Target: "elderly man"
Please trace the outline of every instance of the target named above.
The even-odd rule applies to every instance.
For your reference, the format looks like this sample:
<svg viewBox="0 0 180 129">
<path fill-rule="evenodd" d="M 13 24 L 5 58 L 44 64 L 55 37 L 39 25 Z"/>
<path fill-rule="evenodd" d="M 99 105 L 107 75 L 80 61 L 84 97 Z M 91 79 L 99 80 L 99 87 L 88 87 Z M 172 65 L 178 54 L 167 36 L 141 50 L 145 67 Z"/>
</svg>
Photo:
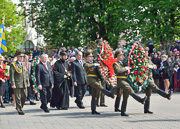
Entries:
<svg viewBox="0 0 180 129">
<path fill-rule="evenodd" d="M 83 55 L 81 51 L 78 51 L 77 55 L 76 59 L 77 58 L 73 63 L 72 61 L 72 72 L 73 78 L 75 89 L 75 94 L 76 98 L 75 102 L 79 108 L 83 109 L 85 108 L 83 104 L 82 100 L 85 94 L 87 87 L 87 76 L 86 71 L 83 66 L 83 65 L 85 62 L 86 61 L 82 60 L 82 55 Z"/>
<path fill-rule="evenodd" d="M 54 85 L 53 74 L 52 76 L 51 66 L 50 62 L 46 61 L 48 60 L 48 55 L 46 54 L 42 54 L 41 57 L 41 61 L 36 67 L 36 79 L 38 87 L 40 91 L 40 93 L 41 103 L 42 103 L 40 107 L 40 108 L 45 111 L 43 112 L 49 113 L 49 110 L 47 106 L 48 102 L 52 101 L 51 100 L 52 94 L 52 89 Z"/>
<path fill-rule="evenodd" d="M 17 61 L 12 63 L 10 67 L 10 80 L 12 87 L 14 90 L 15 97 L 16 103 L 16 108 L 19 114 L 20 115 L 24 115 L 24 112 L 22 110 L 23 106 L 24 106 L 27 95 L 27 87 L 29 87 L 30 86 L 29 79 L 28 71 L 24 62 L 23 63 L 24 56 L 24 52 L 22 51 L 17 51 L 15 55 L 16 57 L 17 55 Z"/>
</svg>

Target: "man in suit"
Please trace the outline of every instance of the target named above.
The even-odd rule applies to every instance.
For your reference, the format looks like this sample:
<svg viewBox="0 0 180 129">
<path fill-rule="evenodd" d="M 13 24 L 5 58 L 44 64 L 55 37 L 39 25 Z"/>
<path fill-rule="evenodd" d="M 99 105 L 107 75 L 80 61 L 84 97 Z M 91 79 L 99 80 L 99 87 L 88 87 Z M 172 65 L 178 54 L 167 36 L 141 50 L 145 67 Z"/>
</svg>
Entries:
<svg viewBox="0 0 180 129">
<path fill-rule="evenodd" d="M 52 89 L 54 85 L 53 75 L 52 74 L 50 62 L 47 62 L 48 58 L 48 55 L 46 54 L 42 54 L 41 58 L 41 62 L 36 66 L 36 79 L 38 87 L 40 91 L 40 95 L 41 103 L 42 103 L 40 107 L 40 108 L 45 111 L 43 112 L 49 113 L 49 110 L 47 106 L 48 102 L 52 101 L 51 100 L 52 94 Z"/>
<path fill-rule="evenodd" d="M 146 97 L 144 98 L 142 98 L 136 94 L 135 93 L 134 91 L 127 80 L 127 75 L 124 74 L 130 69 L 130 68 L 126 66 L 126 67 L 124 66 L 123 61 L 125 58 L 123 54 L 123 50 L 122 49 L 118 49 L 115 53 L 114 58 L 117 58 L 118 60 L 117 62 L 113 64 L 114 71 L 117 77 L 117 97 L 115 103 L 115 112 L 116 110 L 116 104 L 118 108 L 120 100 L 122 93 L 123 95 L 123 99 L 121 109 L 121 116 L 129 116 L 124 112 L 126 112 L 127 102 L 129 95 L 131 95 L 134 99 L 143 104 L 145 103 Z"/>
<path fill-rule="evenodd" d="M 72 61 L 72 66 L 71 64 L 73 78 L 75 89 L 75 94 L 76 98 L 75 102 L 79 108 L 83 109 L 85 108 L 83 104 L 82 100 L 85 94 L 87 87 L 87 75 L 85 70 L 83 66 L 84 62 L 82 59 L 82 55 L 83 55 L 81 51 L 80 50 L 77 54 L 77 55 L 76 59 L 77 58 L 73 63 Z"/>
<path fill-rule="evenodd" d="M 15 55 L 16 57 L 17 55 L 17 61 L 12 63 L 10 67 L 10 80 L 12 87 L 14 90 L 15 97 L 16 103 L 16 110 L 18 111 L 19 115 L 24 115 L 24 112 L 22 110 L 23 106 L 24 106 L 27 95 L 27 87 L 29 87 L 30 86 L 29 79 L 28 71 L 24 62 L 23 63 L 24 56 L 24 52 L 22 51 L 17 51 Z"/>
<path fill-rule="evenodd" d="M 34 103 L 33 92 L 33 88 L 34 86 L 31 75 L 31 67 L 32 69 L 31 64 L 32 63 L 28 62 L 29 57 L 26 55 L 25 54 L 24 60 L 26 67 L 27 68 L 29 77 L 30 85 L 27 89 L 28 93 L 28 97 L 27 97 L 30 102 L 30 105 L 36 105 L 36 103 Z"/>
</svg>

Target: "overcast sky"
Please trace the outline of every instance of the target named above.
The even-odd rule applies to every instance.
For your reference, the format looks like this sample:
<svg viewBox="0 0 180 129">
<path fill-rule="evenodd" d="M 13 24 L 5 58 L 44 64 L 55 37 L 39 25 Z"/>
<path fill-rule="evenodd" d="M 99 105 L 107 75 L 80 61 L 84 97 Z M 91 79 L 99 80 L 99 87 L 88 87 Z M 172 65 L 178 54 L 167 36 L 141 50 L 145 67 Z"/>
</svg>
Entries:
<svg viewBox="0 0 180 129">
<path fill-rule="evenodd" d="M 13 3 L 18 3 L 20 1 L 18 0 L 12 0 Z"/>
</svg>

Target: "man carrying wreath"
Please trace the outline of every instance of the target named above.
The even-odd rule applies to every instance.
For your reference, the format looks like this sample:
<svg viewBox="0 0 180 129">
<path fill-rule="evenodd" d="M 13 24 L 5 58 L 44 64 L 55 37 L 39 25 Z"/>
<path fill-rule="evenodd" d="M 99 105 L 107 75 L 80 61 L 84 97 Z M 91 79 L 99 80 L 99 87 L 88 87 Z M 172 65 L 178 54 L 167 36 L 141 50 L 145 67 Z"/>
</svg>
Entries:
<svg viewBox="0 0 180 129">
<path fill-rule="evenodd" d="M 117 58 L 118 60 L 117 62 L 113 64 L 114 71 L 117 77 L 117 97 L 115 103 L 115 105 L 119 105 L 117 104 L 120 103 L 120 99 L 122 94 L 123 94 L 123 99 L 121 109 L 121 116 L 129 116 L 125 113 L 126 111 L 127 101 L 130 94 L 135 100 L 136 100 L 141 103 L 144 104 L 146 99 L 146 97 L 142 98 L 136 94 L 135 93 L 134 91 L 127 80 L 127 75 L 125 73 L 131 68 L 126 66 L 124 66 L 123 61 L 125 58 L 123 54 L 123 50 L 122 49 L 118 49 L 115 53 L 114 58 Z"/>
</svg>

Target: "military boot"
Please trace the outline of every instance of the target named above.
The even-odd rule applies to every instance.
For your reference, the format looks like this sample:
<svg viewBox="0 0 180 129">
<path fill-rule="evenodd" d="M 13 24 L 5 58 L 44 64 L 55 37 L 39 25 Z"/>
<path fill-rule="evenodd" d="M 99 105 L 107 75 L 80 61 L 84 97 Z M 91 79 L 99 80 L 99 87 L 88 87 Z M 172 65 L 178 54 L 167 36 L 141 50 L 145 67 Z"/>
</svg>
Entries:
<svg viewBox="0 0 180 129">
<path fill-rule="evenodd" d="M 121 116 L 129 116 L 124 112 L 126 112 L 127 102 L 128 101 L 123 101 L 121 107 Z"/>
<path fill-rule="evenodd" d="M 120 98 L 118 97 L 116 97 L 115 104 L 115 112 L 121 112 L 121 110 L 119 108 L 120 102 Z"/>
<path fill-rule="evenodd" d="M 173 92 L 171 91 L 170 91 L 167 93 L 164 91 L 160 89 L 156 91 L 158 92 L 157 93 L 163 97 L 169 99 L 170 101 L 171 97 L 171 96 Z"/>
<path fill-rule="evenodd" d="M 96 114 L 99 115 L 100 113 L 96 111 L 96 100 L 91 100 L 91 106 L 92 114 Z"/>
<path fill-rule="evenodd" d="M 136 94 L 135 93 L 131 95 L 134 99 L 143 104 L 144 104 L 146 99 L 148 98 L 146 97 L 142 98 Z"/>
<path fill-rule="evenodd" d="M 149 98 L 147 99 L 146 100 L 144 106 L 144 113 L 153 114 L 153 112 L 149 111 L 150 103 L 150 98 Z"/>
<path fill-rule="evenodd" d="M 105 89 L 102 89 L 102 93 L 103 93 L 109 97 L 114 98 L 114 94 L 111 92 Z"/>
</svg>

